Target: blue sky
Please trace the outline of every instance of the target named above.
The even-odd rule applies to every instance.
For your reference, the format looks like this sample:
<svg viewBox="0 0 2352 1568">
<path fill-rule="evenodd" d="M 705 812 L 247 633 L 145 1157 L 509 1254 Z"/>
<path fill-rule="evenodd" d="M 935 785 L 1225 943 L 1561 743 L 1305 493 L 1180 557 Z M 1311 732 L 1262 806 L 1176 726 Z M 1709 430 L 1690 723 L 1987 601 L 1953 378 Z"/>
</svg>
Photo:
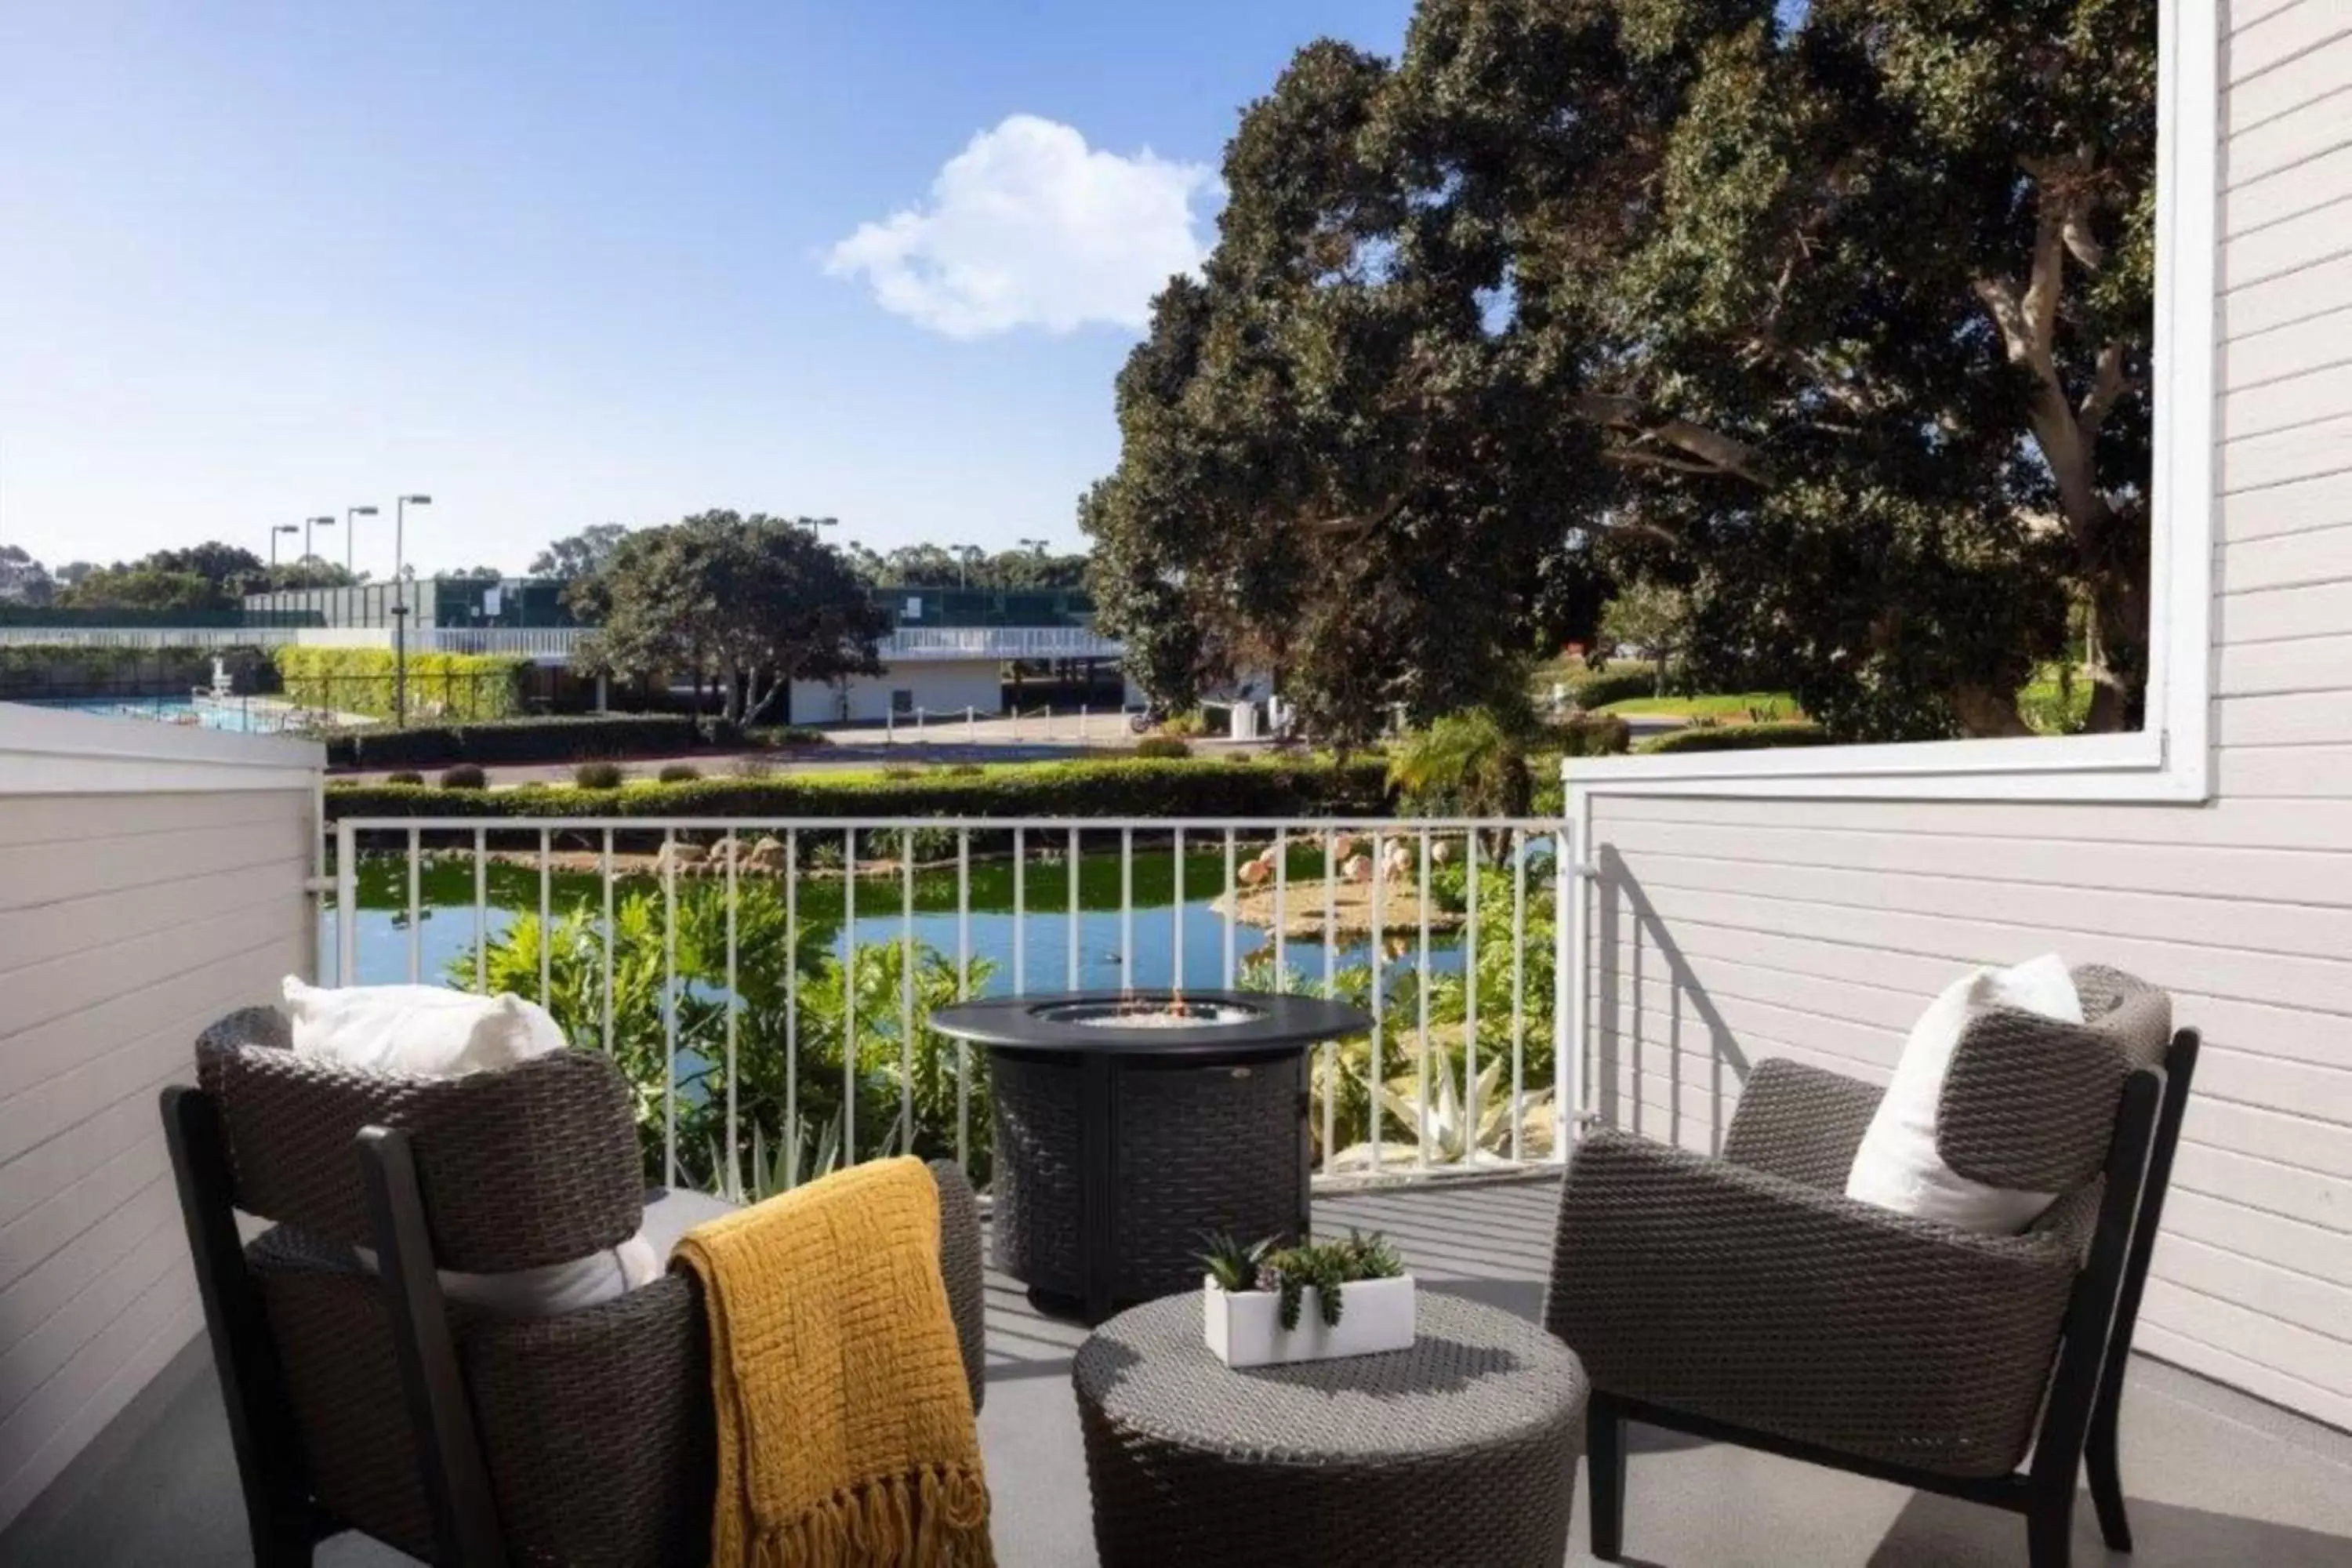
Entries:
<svg viewBox="0 0 2352 1568">
<path fill-rule="evenodd" d="M 1216 161 L 1236 114 L 1303 41 L 1328 34 L 1393 52 L 1409 0 L 1091 0 L 324 5 L 19 0 L 0 8 L 0 533 L 54 565 L 216 537 L 266 552 L 270 524 L 374 502 L 386 523 L 360 522 L 358 564 L 385 574 L 394 493 L 434 494 L 410 531 L 409 559 L 425 569 L 487 563 L 517 570 L 545 540 L 594 521 L 656 522 L 709 505 L 835 515 L 863 542 L 1076 541 L 1075 497 L 1116 458 L 1108 388 L 1153 280 L 1210 239 Z"/>
</svg>

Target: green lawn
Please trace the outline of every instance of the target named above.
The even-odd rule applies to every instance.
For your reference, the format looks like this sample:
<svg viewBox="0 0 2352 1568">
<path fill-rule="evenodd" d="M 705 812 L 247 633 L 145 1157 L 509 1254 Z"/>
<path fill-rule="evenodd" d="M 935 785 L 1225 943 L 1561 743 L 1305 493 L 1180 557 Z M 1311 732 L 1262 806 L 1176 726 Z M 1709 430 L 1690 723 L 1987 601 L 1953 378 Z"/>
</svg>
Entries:
<svg viewBox="0 0 2352 1568">
<path fill-rule="evenodd" d="M 1805 717 L 1788 692 L 1759 691 L 1740 693 L 1711 693 L 1685 696 L 1628 698 L 1604 706 L 1600 711 L 1611 714 L 1715 718 L 1730 721 L 1793 721 Z"/>
</svg>

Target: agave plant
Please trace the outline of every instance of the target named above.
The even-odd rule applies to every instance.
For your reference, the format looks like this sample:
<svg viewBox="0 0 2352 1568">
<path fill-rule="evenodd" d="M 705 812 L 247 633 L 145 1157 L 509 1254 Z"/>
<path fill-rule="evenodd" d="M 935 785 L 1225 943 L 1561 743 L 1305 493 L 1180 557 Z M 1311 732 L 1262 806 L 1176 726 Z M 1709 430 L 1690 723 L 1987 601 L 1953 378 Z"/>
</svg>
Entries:
<svg viewBox="0 0 2352 1568">
<path fill-rule="evenodd" d="M 1528 1131 L 1549 1121 L 1543 1114 L 1554 1093 L 1549 1087 L 1512 1096 L 1502 1082 L 1507 1063 L 1499 1058 L 1489 1060 L 1477 1074 L 1474 1093 L 1467 1101 L 1459 1091 L 1456 1071 L 1444 1050 L 1432 1050 L 1428 1058 L 1432 1069 L 1426 1107 L 1421 1103 L 1416 1074 L 1407 1071 L 1375 1087 L 1374 1095 L 1382 1111 L 1382 1130 L 1400 1125 L 1406 1136 L 1401 1141 L 1360 1142 L 1338 1152 L 1334 1163 L 1339 1169 L 1375 1171 L 1387 1164 L 1416 1163 L 1425 1151 L 1432 1163 L 1479 1165 L 1508 1163 L 1514 1123 Z M 1474 1125 L 1470 1107 L 1477 1107 Z"/>
</svg>

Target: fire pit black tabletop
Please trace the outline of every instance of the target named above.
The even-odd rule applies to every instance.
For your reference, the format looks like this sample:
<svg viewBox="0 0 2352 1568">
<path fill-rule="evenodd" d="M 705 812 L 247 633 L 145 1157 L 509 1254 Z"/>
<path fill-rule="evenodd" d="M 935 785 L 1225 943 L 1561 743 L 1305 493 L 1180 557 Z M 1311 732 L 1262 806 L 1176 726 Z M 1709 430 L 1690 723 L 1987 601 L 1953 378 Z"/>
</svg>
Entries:
<svg viewBox="0 0 2352 1568">
<path fill-rule="evenodd" d="M 941 1034 L 983 1046 L 1052 1052 L 1127 1051 L 1166 1057 L 1216 1056 L 1263 1049 L 1276 1053 L 1370 1029 L 1370 1019 L 1360 1009 L 1320 998 L 1251 992 L 1133 993 L 1102 991 L 985 999 L 947 1005 L 931 1014 L 931 1026 Z M 1145 1017 L 1168 1016 L 1181 1005 L 1180 1023 L 1143 1023 Z"/>
<path fill-rule="evenodd" d="M 935 1030 L 989 1050 L 993 1141 L 992 1235 L 994 1264 L 1050 1306 L 1066 1303 L 1097 1323 L 1118 1305 L 1198 1287 L 1204 1232 L 1297 1241 L 1309 1229 L 1311 1160 L 1307 1052 L 1315 1043 L 1367 1032 L 1371 1021 L 1358 1009 L 1321 999 L 1255 992 L 1065 993 L 961 1003 L 933 1012 Z"/>
</svg>

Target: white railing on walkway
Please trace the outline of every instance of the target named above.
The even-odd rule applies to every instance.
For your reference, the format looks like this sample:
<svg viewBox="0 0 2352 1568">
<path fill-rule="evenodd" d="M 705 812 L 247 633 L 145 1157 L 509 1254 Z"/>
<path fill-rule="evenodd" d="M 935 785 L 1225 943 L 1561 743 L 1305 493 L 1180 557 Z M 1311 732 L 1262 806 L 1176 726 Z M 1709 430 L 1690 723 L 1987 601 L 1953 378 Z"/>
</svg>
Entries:
<svg viewBox="0 0 2352 1568">
<path fill-rule="evenodd" d="M 1564 1160 L 1584 1100 L 1580 1053 L 1570 1048 L 1570 933 L 1557 910 L 1562 825 L 1555 820 L 523 818 L 347 818 L 335 825 L 333 892 L 320 944 L 335 983 L 436 982 L 537 997 L 579 1042 L 612 1054 L 636 1086 L 644 1136 L 665 1180 L 741 1194 L 791 1184 L 840 1150 L 849 1161 L 910 1147 L 985 1166 L 985 1060 L 929 1032 L 929 1008 L 972 995 L 1216 987 L 1332 994 L 1365 1009 L 1367 1035 L 1317 1047 L 1311 1121 L 1321 1175 L 1413 1177 Z"/>
<path fill-rule="evenodd" d="M 429 652 L 520 656 L 540 658 L 569 658 L 589 632 L 586 628 L 427 627 L 410 632 L 408 641 L 411 652 Z M 392 634 L 385 632 L 381 636 L 387 645 Z"/>
<path fill-rule="evenodd" d="M 882 658 L 908 660 L 970 658 L 1024 659 L 1081 658 L 1118 658 L 1123 655 L 1124 644 L 1079 626 L 1024 627 L 1024 626 L 933 628 L 901 627 L 881 639 L 878 651 Z"/>
</svg>

